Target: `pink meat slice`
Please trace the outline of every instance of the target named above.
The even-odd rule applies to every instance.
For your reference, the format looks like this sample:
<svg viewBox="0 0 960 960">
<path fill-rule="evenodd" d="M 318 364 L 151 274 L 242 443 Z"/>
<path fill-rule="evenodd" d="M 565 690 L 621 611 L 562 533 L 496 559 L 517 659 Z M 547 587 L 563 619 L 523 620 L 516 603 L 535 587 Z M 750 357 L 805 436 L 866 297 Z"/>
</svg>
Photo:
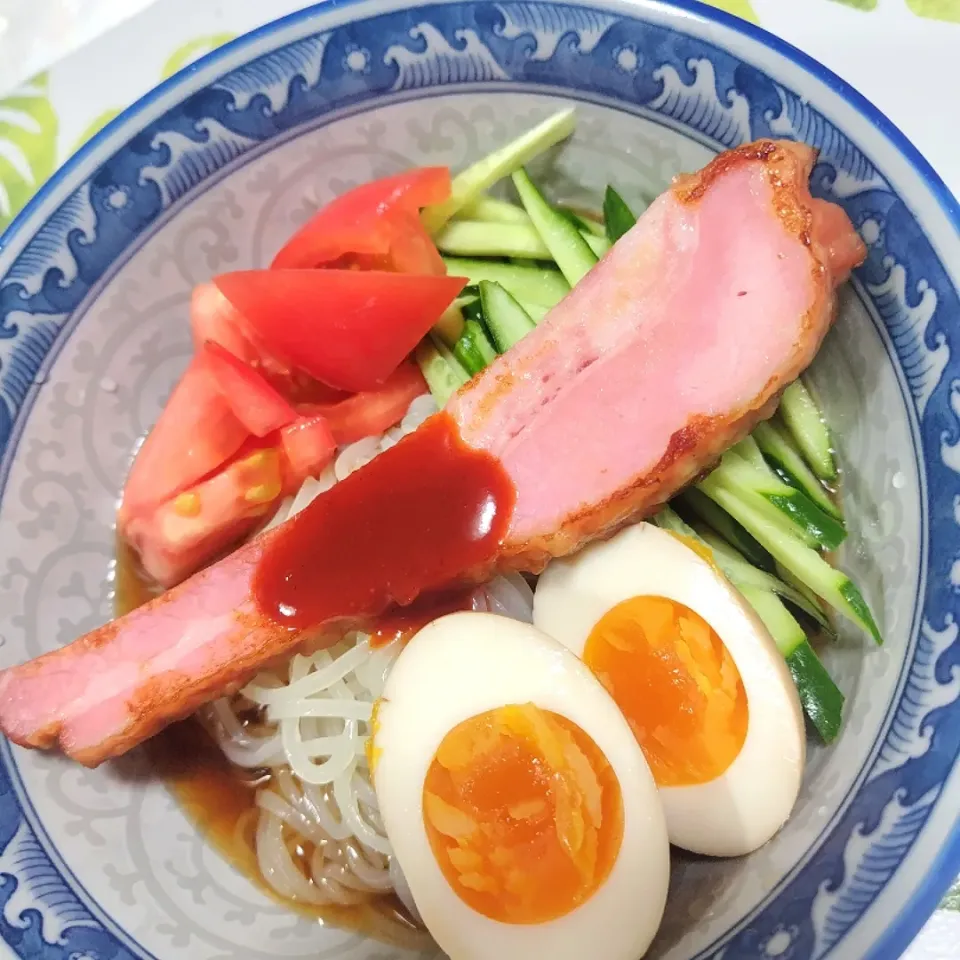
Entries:
<svg viewBox="0 0 960 960">
<path fill-rule="evenodd" d="M 762 140 L 721 155 L 697 174 L 680 177 L 606 257 L 534 331 L 460 391 L 448 407 L 466 444 L 497 456 L 516 487 L 516 509 L 495 567 L 538 571 L 548 561 L 655 510 L 773 410 L 780 392 L 811 362 L 834 316 L 835 288 L 864 257 L 864 247 L 841 209 L 810 197 L 807 181 L 816 154 L 806 146 Z M 152 602 L 52 653 L 0 673 L 0 730 L 22 746 L 58 749 L 89 766 L 122 753 L 211 700 L 235 690 L 267 662 L 292 652 L 304 637 L 261 616 L 251 595 L 254 570 L 270 533 L 255 540 Z"/>
</svg>

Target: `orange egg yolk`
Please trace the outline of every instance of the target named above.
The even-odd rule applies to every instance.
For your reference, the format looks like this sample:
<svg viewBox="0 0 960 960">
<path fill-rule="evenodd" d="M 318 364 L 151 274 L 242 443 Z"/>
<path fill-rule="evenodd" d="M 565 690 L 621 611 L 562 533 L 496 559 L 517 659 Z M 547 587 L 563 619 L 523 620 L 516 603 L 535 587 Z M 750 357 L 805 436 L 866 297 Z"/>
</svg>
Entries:
<svg viewBox="0 0 960 960">
<path fill-rule="evenodd" d="M 504 923 L 535 924 L 561 917 L 589 899 L 607 877 L 617 857 L 623 834 L 623 806 L 619 782 L 605 755 L 581 728 L 566 718 L 529 704 L 503 706 L 461 722 L 444 737 L 429 767 L 423 789 L 424 827 L 434 855 L 450 886 L 469 907 L 487 917 Z"/>
<path fill-rule="evenodd" d="M 606 688 L 626 716 L 659 786 L 675 786 L 705 783 L 721 775 L 739 754 L 746 736 L 748 720 L 747 700 L 737 667 L 718 635 L 699 615 L 684 605 L 662 597 L 633 597 L 610 609 L 592 629 L 584 648 L 583 659 Z"/>
</svg>

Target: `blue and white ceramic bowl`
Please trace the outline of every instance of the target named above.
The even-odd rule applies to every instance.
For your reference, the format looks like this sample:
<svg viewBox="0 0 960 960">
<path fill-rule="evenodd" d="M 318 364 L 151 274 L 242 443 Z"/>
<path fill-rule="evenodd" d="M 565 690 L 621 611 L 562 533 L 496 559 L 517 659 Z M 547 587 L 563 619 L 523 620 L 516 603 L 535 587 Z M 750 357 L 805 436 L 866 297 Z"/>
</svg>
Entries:
<svg viewBox="0 0 960 960">
<path fill-rule="evenodd" d="M 799 807 L 779 837 L 746 861 L 678 863 L 668 913 L 652 954 L 665 958 L 893 958 L 907 944 L 960 866 L 960 628 L 956 615 L 960 575 L 960 210 L 915 149 L 862 98 L 813 62 L 751 27 L 696 4 L 491 2 L 417 4 L 416 0 L 333 0 L 235 41 L 169 81 L 114 122 L 55 177 L 3 237 L 0 255 L 0 667 L 49 650 L 102 621 L 111 613 L 114 508 L 132 446 L 149 426 L 188 355 L 187 306 L 191 286 L 219 271 L 261 265 L 316 205 L 353 183 L 420 163 L 460 166 L 568 101 L 579 104 L 580 129 L 553 166 L 554 190 L 592 205 L 607 181 L 653 197 L 680 170 L 697 168 L 717 151 L 760 136 L 795 137 L 821 148 L 814 189 L 846 209 L 869 246 L 869 258 L 843 296 L 841 317 L 814 370 L 840 440 L 851 541 L 843 557 L 881 615 L 887 645 L 877 650 L 851 635 L 825 653 L 848 699 L 845 730 L 832 749 L 813 748 Z M 87 770 L 3 745 L 0 765 L 0 955 L 35 960 L 212 960 L 291 957 L 379 960 L 416 954 L 308 921 L 266 899 L 206 846 L 146 764 Z"/>
</svg>

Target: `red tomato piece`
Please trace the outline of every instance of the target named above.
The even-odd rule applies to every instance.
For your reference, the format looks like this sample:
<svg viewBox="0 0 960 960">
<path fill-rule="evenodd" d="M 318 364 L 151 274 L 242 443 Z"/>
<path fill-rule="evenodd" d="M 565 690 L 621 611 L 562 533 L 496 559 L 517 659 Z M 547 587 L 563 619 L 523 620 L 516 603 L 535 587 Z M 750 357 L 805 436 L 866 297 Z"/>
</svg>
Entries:
<svg viewBox="0 0 960 960">
<path fill-rule="evenodd" d="M 185 489 L 212 472 L 237 452 L 249 436 L 249 432 L 235 415 L 201 356 L 195 356 L 171 395 L 157 422 L 146 438 L 135 459 L 124 489 L 122 510 L 135 510 L 147 505 L 159 503 Z"/>
<path fill-rule="evenodd" d="M 303 416 L 280 431 L 281 447 L 292 474 L 303 479 L 309 476 L 316 476 L 334 457 L 337 447 L 337 442 L 325 417 L 321 415 L 315 414 L 310 416 Z"/>
<path fill-rule="evenodd" d="M 328 264 L 350 255 L 385 258 L 389 256 L 400 226 L 392 215 L 397 212 L 415 214 L 420 208 L 447 200 L 450 194 L 451 182 L 449 169 L 445 167 L 424 167 L 366 183 L 335 198 L 323 208 L 287 242 L 274 259 L 272 268 L 312 268 Z M 387 264 L 379 263 L 366 265 L 381 269 Z"/>
<path fill-rule="evenodd" d="M 306 405 L 300 408 L 302 414 L 317 413 L 324 417 L 338 445 L 346 445 L 366 437 L 381 433 L 400 422 L 414 398 L 426 393 L 428 388 L 418 367 L 410 361 L 404 361 L 377 390 L 358 393 L 337 403 Z"/>
<path fill-rule="evenodd" d="M 303 417 L 267 438 L 250 438 L 211 474 L 161 502 L 142 506 L 137 511 L 122 510 L 118 519 L 120 533 L 135 550 L 146 573 L 164 587 L 172 587 L 230 548 L 266 521 L 283 498 L 295 494 L 307 477 L 318 477 L 335 455 L 336 445 L 322 417 Z"/>
<path fill-rule="evenodd" d="M 344 270 L 252 270 L 222 275 L 214 280 L 223 294 L 243 315 L 255 335 L 275 355 L 333 388 L 355 392 L 375 389 L 390 376 L 466 284 L 465 278 Z"/>
<path fill-rule="evenodd" d="M 390 265 L 395 272 L 406 273 L 442 275 L 446 274 L 446 266 L 436 246 L 424 227 L 419 216 L 415 213 L 404 211 L 394 215 L 396 234 L 390 248 Z"/>
<path fill-rule="evenodd" d="M 293 422 L 297 416 L 295 409 L 258 371 L 235 356 L 216 342 L 210 341 L 203 345 L 201 352 L 203 360 L 237 418 L 254 436 L 263 437 Z"/>
<path fill-rule="evenodd" d="M 262 353 L 253 342 L 243 317 L 211 281 L 194 287 L 191 298 L 190 319 L 195 351 L 200 352 L 206 342 L 216 343 L 234 356 L 251 365 L 258 365 L 262 359 Z"/>
</svg>

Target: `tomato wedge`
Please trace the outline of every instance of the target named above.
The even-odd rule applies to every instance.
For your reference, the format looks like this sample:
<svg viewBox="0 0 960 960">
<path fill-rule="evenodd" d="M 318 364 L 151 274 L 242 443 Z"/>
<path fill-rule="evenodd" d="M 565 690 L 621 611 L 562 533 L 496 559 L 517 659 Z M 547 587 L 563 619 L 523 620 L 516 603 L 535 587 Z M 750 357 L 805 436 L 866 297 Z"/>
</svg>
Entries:
<svg viewBox="0 0 960 960">
<path fill-rule="evenodd" d="M 203 355 L 196 355 L 172 393 L 157 422 L 146 438 L 135 459 L 124 489 L 122 510 L 128 511 L 159 503 L 185 489 L 212 472 L 237 452 L 249 436 L 249 431 L 237 417 L 212 376 Z"/>
<path fill-rule="evenodd" d="M 325 417 L 316 415 L 303 416 L 280 431 L 280 442 L 291 474 L 301 482 L 308 476 L 316 476 L 334 457 L 337 447 L 337 442 Z"/>
<path fill-rule="evenodd" d="M 190 320 L 195 350 L 199 352 L 207 342 L 216 343 L 234 356 L 251 365 L 261 364 L 263 354 L 252 341 L 242 316 L 223 295 L 213 282 L 196 285 L 191 295 Z"/>
<path fill-rule="evenodd" d="M 420 208 L 447 200 L 450 194 L 451 182 L 449 169 L 445 167 L 424 167 L 366 183 L 335 198 L 323 208 L 286 243 L 273 260 L 272 268 L 312 268 L 360 254 L 358 265 L 374 269 L 388 269 L 394 244 L 404 251 L 409 242 L 403 235 L 409 232 L 409 222 L 395 214 L 415 215 Z M 372 262 L 363 262 L 363 257 L 382 258 Z M 401 252 L 400 259 L 407 263 L 410 257 Z M 422 236 L 432 243 L 424 230 Z M 439 257 L 434 247 L 433 256 Z"/>
<path fill-rule="evenodd" d="M 210 341 L 203 345 L 200 355 L 237 418 L 254 436 L 263 437 L 293 422 L 297 416 L 295 409 L 256 369 L 236 357 L 216 342 Z"/>
<path fill-rule="evenodd" d="M 222 275 L 214 279 L 217 286 L 248 323 L 255 336 L 275 355 L 333 388 L 355 392 L 375 389 L 391 375 L 465 285 L 465 278 L 348 270 L 251 270 Z"/>
<path fill-rule="evenodd" d="M 413 400 L 429 390 L 418 367 L 410 361 L 405 361 L 391 375 L 382 386 L 372 391 L 358 393 L 337 403 L 304 405 L 300 409 L 303 414 L 322 414 L 338 445 L 345 445 L 369 436 L 379 434 L 400 422 Z"/>
</svg>

